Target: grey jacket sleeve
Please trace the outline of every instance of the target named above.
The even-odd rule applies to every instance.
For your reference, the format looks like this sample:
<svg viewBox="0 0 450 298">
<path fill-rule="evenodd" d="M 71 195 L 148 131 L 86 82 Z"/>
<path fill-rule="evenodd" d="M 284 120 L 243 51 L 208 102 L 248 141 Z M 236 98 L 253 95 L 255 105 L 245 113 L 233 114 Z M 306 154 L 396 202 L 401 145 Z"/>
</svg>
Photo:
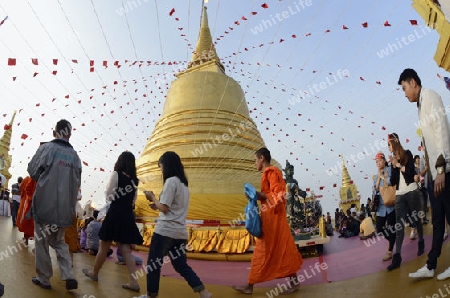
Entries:
<svg viewBox="0 0 450 298">
<path fill-rule="evenodd" d="M 47 158 L 48 151 L 44 147 L 40 147 L 35 154 L 31 160 L 28 164 L 28 166 L 27 170 L 30 176 L 33 180 L 38 181 L 40 176 L 48 167 L 48 156 Z"/>
</svg>

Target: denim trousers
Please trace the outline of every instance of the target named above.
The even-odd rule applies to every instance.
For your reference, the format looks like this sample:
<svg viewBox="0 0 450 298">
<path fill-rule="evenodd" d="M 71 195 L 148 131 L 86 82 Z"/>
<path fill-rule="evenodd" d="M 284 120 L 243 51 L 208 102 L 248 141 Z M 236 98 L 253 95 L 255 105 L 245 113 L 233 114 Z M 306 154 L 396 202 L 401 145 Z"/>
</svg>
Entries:
<svg viewBox="0 0 450 298">
<path fill-rule="evenodd" d="M 12 202 L 12 208 L 11 212 L 13 225 L 15 226 L 16 224 L 16 220 L 20 203 L 14 200 Z"/>
<path fill-rule="evenodd" d="M 432 246 L 429 252 L 428 256 L 427 265 L 428 269 L 436 269 L 437 265 L 437 260 L 441 253 L 442 246 L 443 242 L 443 237 L 445 230 L 445 217 L 449 223 L 450 221 L 450 173 L 445 173 L 445 187 L 443 192 L 439 196 L 435 197 L 434 192 L 434 180 L 428 185 L 428 189 L 430 202 L 432 213 L 433 236 L 432 241 Z"/>
<path fill-rule="evenodd" d="M 395 227 L 396 221 L 396 215 L 395 211 L 390 212 L 392 213 L 386 214 L 386 216 L 377 216 L 376 219 L 376 229 L 377 233 L 382 233 L 385 239 L 389 241 L 389 246 L 388 251 L 392 252 L 396 239 Z"/>
<path fill-rule="evenodd" d="M 416 228 L 419 236 L 419 241 L 423 241 L 423 228 L 421 220 L 418 214 L 421 210 L 422 212 L 419 191 L 418 189 L 417 189 L 401 195 L 396 196 L 395 210 L 396 214 L 396 227 L 399 223 L 401 225 L 399 229 L 396 228 L 396 253 L 401 253 L 402 243 L 403 245 L 405 225 L 407 222 Z"/>
<path fill-rule="evenodd" d="M 187 239 L 176 239 L 164 236 L 154 233 L 151 241 L 147 263 L 147 294 L 151 297 L 156 297 L 159 291 L 160 275 L 161 268 L 163 264 L 168 262 L 166 256 L 169 257 L 173 267 L 188 283 L 195 292 L 199 292 L 206 288 L 192 269 L 187 263 L 186 251 Z"/>
</svg>

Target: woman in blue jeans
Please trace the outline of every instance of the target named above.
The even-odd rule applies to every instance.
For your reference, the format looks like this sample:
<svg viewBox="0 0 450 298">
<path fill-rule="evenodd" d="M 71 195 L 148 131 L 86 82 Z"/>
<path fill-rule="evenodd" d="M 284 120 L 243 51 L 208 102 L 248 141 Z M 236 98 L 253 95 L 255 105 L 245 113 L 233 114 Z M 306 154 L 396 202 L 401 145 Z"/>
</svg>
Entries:
<svg viewBox="0 0 450 298">
<path fill-rule="evenodd" d="M 424 254 L 424 243 L 422 223 L 420 217 L 422 213 L 418 186 L 416 182 L 417 178 L 415 174 L 415 168 L 413 155 L 409 150 L 405 150 L 401 145 L 397 134 L 393 133 L 388 135 L 388 145 L 389 151 L 393 154 L 390 157 L 392 172 L 391 174 L 390 185 L 396 185 L 396 201 L 395 205 L 396 219 L 396 250 L 391 263 L 387 268 L 389 271 L 394 269 L 399 268 L 402 260 L 401 255 L 401 251 L 404 235 L 405 223 L 409 222 L 410 224 L 414 225 L 417 230 L 419 238 L 417 256 Z"/>
<path fill-rule="evenodd" d="M 385 206 L 383 199 L 380 193 L 380 187 L 383 187 L 385 184 L 390 185 L 391 169 L 386 160 L 384 153 L 378 152 L 375 158 L 378 172 L 375 178 L 373 187 L 376 196 L 378 196 L 378 199 L 376 211 L 376 229 L 377 233 L 382 233 L 385 239 L 388 240 L 389 245 L 386 253 L 382 260 L 384 261 L 388 261 L 392 259 L 392 253 L 396 239 L 396 235 L 394 227 L 396 223 L 395 206 Z"/>
<path fill-rule="evenodd" d="M 152 191 L 144 191 L 145 196 L 150 202 L 150 207 L 155 210 L 159 210 L 159 217 L 151 241 L 147 263 L 147 297 L 157 297 L 159 292 L 160 272 L 162 264 L 165 263 L 164 257 L 168 254 L 174 268 L 188 283 L 195 292 L 198 292 L 201 298 L 211 298 L 212 294 L 206 290 L 203 284 L 191 267 L 187 264 L 186 249 L 188 236 L 185 222 L 188 210 L 190 197 L 188 183 L 180 157 L 175 152 L 167 151 L 159 159 L 158 164 L 162 172 L 164 185 L 158 201 Z"/>
</svg>

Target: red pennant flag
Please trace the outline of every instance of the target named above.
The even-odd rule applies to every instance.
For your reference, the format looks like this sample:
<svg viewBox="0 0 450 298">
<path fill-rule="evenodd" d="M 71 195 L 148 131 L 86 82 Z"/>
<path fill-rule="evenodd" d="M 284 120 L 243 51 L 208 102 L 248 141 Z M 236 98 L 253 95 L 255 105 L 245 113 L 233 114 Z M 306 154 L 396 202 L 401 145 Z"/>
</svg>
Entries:
<svg viewBox="0 0 450 298">
<path fill-rule="evenodd" d="M 248 19 L 244 16 L 242 16 L 241 19 L 245 21 Z"/>
<path fill-rule="evenodd" d="M 324 189 L 324 186 L 320 186 L 319 189 L 322 190 Z"/>
<path fill-rule="evenodd" d="M 366 22 L 361 25 L 365 28 L 368 28 L 368 22 Z"/>
<path fill-rule="evenodd" d="M 364 78 L 362 77 L 360 77 L 360 80 L 364 81 Z"/>
<path fill-rule="evenodd" d="M 411 25 L 418 25 L 418 24 L 417 20 L 410 20 Z"/>
<path fill-rule="evenodd" d="M 33 77 L 36 77 L 38 74 L 36 71 L 33 75 Z"/>
<path fill-rule="evenodd" d="M 15 66 L 16 64 L 16 59 L 14 58 L 8 58 L 8 66 Z"/>
<path fill-rule="evenodd" d="M 38 65 L 38 60 L 39 59 L 35 58 L 30 59 L 32 60 L 32 64 L 37 65 Z"/>
<path fill-rule="evenodd" d="M 13 77 L 13 81 L 16 81 L 16 78 L 18 77 Z"/>
<path fill-rule="evenodd" d="M 8 16 L 7 16 L 0 22 L 0 26 L 4 24 L 4 23 L 8 18 Z"/>
<path fill-rule="evenodd" d="M 4 130 L 8 130 L 12 127 L 10 125 L 6 124 L 4 126 Z"/>
<path fill-rule="evenodd" d="M 376 85 L 377 84 L 381 85 L 381 82 L 380 81 L 376 81 Z"/>
<path fill-rule="evenodd" d="M 105 170 L 104 169 L 100 167 L 100 171 L 104 172 Z"/>
<path fill-rule="evenodd" d="M 343 29 L 345 30 L 349 29 L 347 26 L 343 25 Z"/>
<path fill-rule="evenodd" d="M 65 95 L 65 98 L 68 99 L 69 97 L 69 95 Z"/>
<path fill-rule="evenodd" d="M 261 6 L 262 8 L 267 9 L 269 7 L 267 3 L 263 3 Z"/>
<path fill-rule="evenodd" d="M 169 16 L 172 16 L 175 12 L 175 8 L 172 8 L 170 12 L 169 11 Z"/>
<path fill-rule="evenodd" d="M 53 59 L 53 65 L 57 65 L 58 61 L 58 59 Z"/>
<path fill-rule="evenodd" d="M 90 72 L 94 72 L 94 67 L 90 67 Z"/>
<path fill-rule="evenodd" d="M 108 67 L 107 62 L 108 61 L 103 61 L 103 65 L 106 69 Z"/>
<path fill-rule="evenodd" d="M 79 62 L 75 59 L 70 60 L 74 63 L 78 63 Z"/>
<path fill-rule="evenodd" d="M 386 130 L 386 129 L 383 125 L 381 128 L 382 130 Z"/>
<path fill-rule="evenodd" d="M 334 182 L 333 187 L 337 187 L 337 184 L 335 183 Z"/>
<path fill-rule="evenodd" d="M 21 137 L 21 139 L 27 139 L 28 137 L 28 135 L 26 134 L 22 134 Z"/>
<path fill-rule="evenodd" d="M 53 73 L 51 74 L 56 75 L 57 73 L 57 71 L 55 70 L 51 72 Z"/>
<path fill-rule="evenodd" d="M 256 15 L 258 13 L 253 11 L 251 13 L 252 15 Z"/>
<path fill-rule="evenodd" d="M 308 192 L 310 191 L 310 188 L 306 188 L 305 191 Z"/>
<path fill-rule="evenodd" d="M 84 161 L 83 160 L 83 165 L 88 166 L 88 163 Z"/>
<path fill-rule="evenodd" d="M 90 60 L 90 65 L 91 67 L 94 66 L 94 60 Z"/>
<path fill-rule="evenodd" d="M 388 21 L 385 21 L 384 26 L 391 26 L 391 23 L 390 25 Z"/>
</svg>

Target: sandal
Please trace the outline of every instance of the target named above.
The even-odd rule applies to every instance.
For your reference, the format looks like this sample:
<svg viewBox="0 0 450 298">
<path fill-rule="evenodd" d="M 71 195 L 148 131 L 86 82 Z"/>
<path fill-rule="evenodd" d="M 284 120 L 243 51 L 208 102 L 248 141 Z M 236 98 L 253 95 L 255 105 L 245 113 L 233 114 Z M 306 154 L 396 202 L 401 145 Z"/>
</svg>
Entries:
<svg viewBox="0 0 450 298">
<path fill-rule="evenodd" d="M 38 277 L 33 277 L 32 280 L 32 282 L 36 285 L 40 286 L 41 288 L 49 290 L 51 289 L 51 285 L 48 284 L 48 285 L 41 282 L 36 278 Z"/>
<path fill-rule="evenodd" d="M 86 276 L 90 278 L 94 281 L 98 281 L 98 277 L 94 277 L 93 275 L 90 275 L 88 269 L 82 269 L 82 271 L 84 274 Z"/>
<path fill-rule="evenodd" d="M 244 294 L 251 295 L 253 291 L 253 288 L 246 286 L 232 286 L 232 288 L 236 291 L 240 292 Z"/>
<path fill-rule="evenodd" d="M 129 284 L 124 284 L 123 283 L 122 288 L 133 291 L 138 292 L 140 292 L 140 288 L 139 285 L 133 286 L 132 286 Z"/>
</svg>

